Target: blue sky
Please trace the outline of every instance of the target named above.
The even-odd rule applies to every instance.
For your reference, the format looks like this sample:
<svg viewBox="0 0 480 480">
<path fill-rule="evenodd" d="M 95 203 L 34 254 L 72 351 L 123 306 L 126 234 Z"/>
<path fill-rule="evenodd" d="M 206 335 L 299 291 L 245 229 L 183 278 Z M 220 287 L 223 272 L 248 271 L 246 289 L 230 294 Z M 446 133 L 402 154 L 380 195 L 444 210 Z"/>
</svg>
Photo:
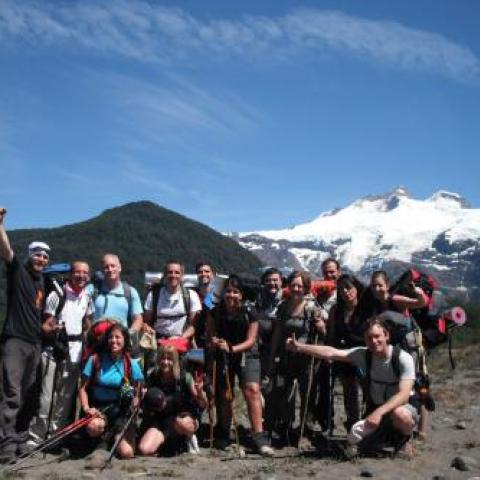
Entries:
<svg viewBox="0 0 480 480">
<path fill-rule="evenodd" d="M 460 193 L 475 207 L 480 208 L 480 30 L 480 3 L 475 0 L 454 1 L 418 0 L 396 2 L 374 1 L 182 1 L 0 1 L 0 203 L 9 209 L 7 228 L 62 225 L 90 218 L 107 208 L 145 198 L 221 230 L 241 231 L 279 228 L 308 221 L 324 211 L 343 206 L 362 196 L 381 193 L 403 184 L 416 198 L 425 198 L 441 188 Z"/>
</svg>

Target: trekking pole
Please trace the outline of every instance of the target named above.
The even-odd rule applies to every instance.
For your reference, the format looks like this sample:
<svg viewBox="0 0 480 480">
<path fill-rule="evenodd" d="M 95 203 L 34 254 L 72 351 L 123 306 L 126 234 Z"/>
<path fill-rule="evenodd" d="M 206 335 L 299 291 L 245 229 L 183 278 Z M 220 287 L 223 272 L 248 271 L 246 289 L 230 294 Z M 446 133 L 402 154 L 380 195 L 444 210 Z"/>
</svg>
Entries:
<svg viewBox="0 0 480 480">
<path fill-rule="evenodd" d="M 63 369 L 61 366 L 59 368 L 59 363 L 55 361 L 55 367 L 53 377 L 52 390 L 51 394 L 49 410 L 47 422 L 47 427 L 44 439 L 46 441 L 49 437 L 51 432 L 52 422 L 52 417 L 54 408 L 56 401 L 56 395 L 58 378 L 61 374 Z M 46 457 L 46 449 L 44 452 L 44 460 Z M 59 373 L 60 370 L 60 375 Z"/>
<path fill-rule="evenodd" d="M 57 432 L 51 437 L 44 441 L 31 451 L 19 457 L 8 464 L 0 471 L 1 473 L 12 472 L 25 463 L 29 459 L 37 454 L 46 450 L 76 431 L 85 426 L 96 417 L 92 416 L 88 416 L 76 421 Z"/>
<path fill-rule="evenodd" d="M 132 411 L 125 424 L 114 443 L 110 451 L 106 461 L 101 470 L 105 469 L 111 462 L 112 459 L 119 444 L 125 436 L 127 431 L 138 412 L 140 406 L 133 408 Z"/>
<path fill-rule="evenodd" d="M 329 437 L 332 437 L 334 425 L 333 421 L 334 403 L 334 385 L 335 381 L 334 372 L 334 367 L 333 363 L 328 363 L 328 386 L 329 390 L 328 395 L 328 400 L 327 423 L 327 429 Z"/>
<path fill-rule="evenodd" d="M 304 403 L 304 407 L 303 416 L 301 420 L 300 435 L 298 445 L 298 450 L 302 450 L 302 445 L 301 445 L 303 438 L 307 415 L 308 413 L 309 399 L 313 382 L 314 365 L 315 361 L 315 357 L 312 356 L 309 367 L 309 374 L 307 387 L 306 396 Z M 315 334 L 314 343 L 316 346 L 318 339 L 318 334 Z"/>
<path fill-rule="evenodd" d="M 208 411 L 210 427 L 210 436 L 209 440 L 210 446 L 210 450 L 213 450 L 214 440 L 214 434 L 213 411 L 213 402 L 215 401 L 216 391 L 216 360 L 217 359 L 213 360 L 212 373 L 212 380 L 211 397 L 209 402 Z"/>
<path fill-rule="evenodd" d="M 235 437 L 237 452 L 240 458 L 244 458 L 245 454 L 244 450 L 241 448 L 240 444 L 235 412 L 234 407 L 233 400 L 234 402 L 233 392 L 230 380 L 230 373 L 228 365 L 228 357 L 226 353 L 224 353 L 224 370 L 226 382 L 227 390 L 227 399 L 229 402 L 230 410 Z"/>
</svg>

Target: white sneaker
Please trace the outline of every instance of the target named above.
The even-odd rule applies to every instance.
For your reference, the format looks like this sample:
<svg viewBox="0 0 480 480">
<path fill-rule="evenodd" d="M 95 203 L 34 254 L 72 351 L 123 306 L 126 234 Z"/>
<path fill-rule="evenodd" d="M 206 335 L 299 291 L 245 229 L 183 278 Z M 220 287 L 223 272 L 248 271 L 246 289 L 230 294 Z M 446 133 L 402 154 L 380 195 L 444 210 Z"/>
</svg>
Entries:
<svg viewBox="0 0 480 480">
<path fill-rule="evenodd" d="M 260 447 L 259 452 L 262 456 L 271 457 L 275 456 L 275 452 L 273 448 L 267 445 L 264 445 Z"/>
<path fill-rule="evenodd" d="M 201 452 L 199 447 L 197 438 L 195 434 L 193 434 L 187 441 L 187 445 L 188 453 L 195 454 L 200 454 Z"/>
</svg>

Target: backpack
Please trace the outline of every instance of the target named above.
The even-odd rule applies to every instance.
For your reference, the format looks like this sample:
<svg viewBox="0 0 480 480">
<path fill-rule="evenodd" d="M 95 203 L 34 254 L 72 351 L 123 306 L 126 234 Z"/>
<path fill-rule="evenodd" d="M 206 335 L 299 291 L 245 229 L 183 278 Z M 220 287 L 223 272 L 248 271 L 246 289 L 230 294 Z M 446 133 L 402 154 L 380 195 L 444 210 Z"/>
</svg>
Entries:
<svg viewBox="0 0 480 480">
<path fill-rule="evenodd" d="M 181 293 L 185 312 L 187 318 L 184 325 L 183 330 L 184 332 L 189 326 L 189 318 L 191 306 L 191 300 L 189 290 L 183 283 L 180 285 L 181 289 Z M 160 295 L 161 290 L 164 286 L 163 278 L 158 282 L 152 284 L 150 290 L 152 294 L 152 317 L 156 319 L 156 311 Z"/>
<path fill-rule="evenodd" d="M 421 331 L 427 348 L 430 350 L 443 343 L 448 342 L 448 348 L 450 361 L 452 369 L 456 368 L 452 352 L 452 341 L 451 330 L 456 327 L 464 325 L 466 321 L 466 316 L 464 310 L 460 307 L 456 307 L 433 316 L 430 312 L 434 306 L 434 292 L 439 286 L 437 280 L 431 276 L 420 272 L 414 269 L 411 269 L 404 272 L 392 288 L 392 292 L 408 296 L 415 296 L 412 292 L 411 285 L 419 286 L 424 292 L 428 299 L 427 305 L 420 309 L 413 309 L 410 314 Z"/>
<path fill-rule="evenodd" d="M 94 323 L 87 332 L 86 341 L 82 350 L 82 357 L 81 361 L 82 369 L 90 356 L 96 353 L 99 347 L 103 342 L 104 336 L 110 327 L 117 322 L 107 319 Z"/>
<path fill-rule="evenodd" d="M 55 264 L 49 266 L 44 269 L 43 274 L 45 293 L 45 303 L 50 295 L 54 291 L 58 297 L 58 302 L 52 314 L 57 320 L 62 312 L 66 302 L 66 297 L 65 286 L 71 270 L 71 265 L 67 263 Z M 43 338 L 43 346 L 50 347 L 54 358 L 56 362 L 60 362 L 66 360 L 69 356 L 68 336 L 65 329 L 61 329 Z"/>
<path fill-rule="evenodd" d="M 435 402 L 430 392 L 430 380 L 428 374 L 421 372 L 417 372 L 414 387 L 414 394 L 410 396 L 409 403 L 418 409 L 423 404 L 428 411 L 435 411 Z M 371 379 L 372 353 L 367 348 L 366 357 L 365 386 L 364 391 L 366 395 L 366 410 L 367 414 L 371 412 L 377 407 L 372 400 L 370 391 Z M 396 382 L 374 382 L 384 384 L 393 388 L 398 385 L 400 377 L 400 353 L 402 349 L 397 345 L 393 347 L 391 361 L 392 370 L 397 378 Z M 387 401 L 393 394 L 384 400 Z"/>
<path fill-rule="evenodd" d="M 152 296 L 152 312 L 155 312 L 158 304 L 161 289 L 164 287 L 164 283 L 161 280 L 160 282 L 153 284 L 151 288 Z M 188 288 L 181 284 L 181 291 L 182 297 L 185 313 L 187 316 L 187 321 L 185 325 L 188 326 L 188 317 L 190 313 L 191 304 L 191 300 Z"/>
<path fill-rule="evenodd" d="M 386 324 L 390 334 L 390 344 L 394 346 L 398 345 L 407 352 L 411 353 L 417 350 L 419 346 L 417 343 L 416 332 L 418 332 L 418 326 L 413 317 L 406 316 L 399 312 L 391 310 L 387 310 L 376 316 Z"/>
<path fill-rule="evenodd" d="M 366 362 L 365 381 L 366 404 L 367 412 L 368 413 L 372 412 L 377 407 L 374 403 L 371 397 L 371 391 L 370 389 L 372 380 L 371 376 L 372 360 L 372 353 L 368 348 L 365 353 Z M 375 379 L 375 383 L 380 383 L 389 387 L 393 390 L 398 384 L 400 376 L 400 364 L 399 360 L 401 349 L 398 345 L 394 345 L 392 352 L 391 363 L 392 369 L 397 379 L 395 382 L 380 382 Z M 386 398 L 384 398 L 384 402 L 388 401 L 389 399 L 394 393 Z"/>
<path fill-rule="evenodd" d="M 51 292 L 55 291 L 59 298 L 59 302 L 52 316 L 58 317 L 63 309 L 65 304 L 65 294 L 64 287 L 71 271 L 71 265 L 67 263 L 62 263 L 60 264 L 54 264 L 47 267 L 43 270 L 43 274 L 45 293 L 45 299 L 47 299 Z"/>
<path fill-rule="evenodd" d="M 439 284 L 435 278 L 431 276 L 413 269 L 409 269 L 401 275 L 391 289 L 391 293 L 405 296 L 415 298 L 416 295 L 412 288 L 412 285 L 421 288 L 427 297 L 428 301 L 426 307 L 411 310 L 411 314 L 415 319 L 419 326 L 423 329 L 424 324 L 427 320 L 429 312 L 433 306 L 433 294 L 436 289 L 438 289 Z"/>
</svg>

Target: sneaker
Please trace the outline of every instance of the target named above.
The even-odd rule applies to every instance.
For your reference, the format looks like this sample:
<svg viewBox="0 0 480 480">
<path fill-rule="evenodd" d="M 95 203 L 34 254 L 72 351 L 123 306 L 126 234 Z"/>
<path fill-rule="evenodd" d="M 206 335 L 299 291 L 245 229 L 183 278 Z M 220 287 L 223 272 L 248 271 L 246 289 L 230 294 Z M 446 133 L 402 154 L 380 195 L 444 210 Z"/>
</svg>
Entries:
<svg viewBox="0 0 480 480">
<path fill-rule="evenodd" d="M 16 449 L 16 455 L 19 457 L 27 456 L 29 454 L 33 451 L 38 448 L 39 444 L 33 440 L 29 440 L 28 442 L 22 443 L 17 444 Z"/>
<path fill-rule="evenodd" d="M 266 432 L 258 432 L 253 434 L 252 438 L 256 448 L 259 454 L 265 456 L 273 456 L 274 452 L 273 448 L 269 445 L 268 438 Z"/>
<path fill-rule="evenodd" d="M 193 434 L 187 441 L 187 447 L 188 453 L 197 455 L 201 453 L 199 447 L 197 438 L 195 434 Z"/>
<path fill-rule="evenodd" d="M 262 445 L 259 449 L 260 456 L 261 455 L 267 457 L 273 457 L 275 454 L 275 452 L 273 448 L 268 445 Z"/>
</svg>

